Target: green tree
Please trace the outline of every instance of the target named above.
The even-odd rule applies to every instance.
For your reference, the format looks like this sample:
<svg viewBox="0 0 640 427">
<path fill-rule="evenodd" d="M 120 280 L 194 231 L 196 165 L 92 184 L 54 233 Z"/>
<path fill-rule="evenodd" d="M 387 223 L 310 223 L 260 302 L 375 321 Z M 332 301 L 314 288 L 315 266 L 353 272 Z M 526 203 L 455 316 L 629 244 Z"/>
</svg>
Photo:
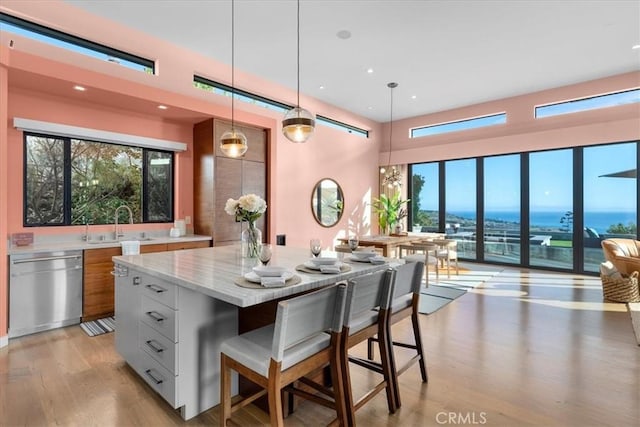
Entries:
<svg viewBox="0 0 640 427">
<path fill-rule="evenodd" d="M 573 227 L 573 213 L 572 211 L 568 211 L 561 217 L 560 221 L 561 227 L 560 225 L 560 230 L 567 233 L 572 231 Z"/>
<path fill-rule="evenodd" d="M 612 234 L 630 234 L 635 236 L 637 233 L 637 225 L 630 221 L 627 226 L 621 223 L 615 224 L 610 225 L 608 229 L 607 228 L 607 233 Z"/>
<path fill-rule="evenodd" d="M 420 194 L 426 181 L 423 175 L 415 174 L 412 177 L 412 201 L 411 205 L 412 215 L 411 219 L 414 224 L 421 224 L 423 223 L 418 221 L 419 215 L 420 201 L 421 203 Z"/>
</svg>

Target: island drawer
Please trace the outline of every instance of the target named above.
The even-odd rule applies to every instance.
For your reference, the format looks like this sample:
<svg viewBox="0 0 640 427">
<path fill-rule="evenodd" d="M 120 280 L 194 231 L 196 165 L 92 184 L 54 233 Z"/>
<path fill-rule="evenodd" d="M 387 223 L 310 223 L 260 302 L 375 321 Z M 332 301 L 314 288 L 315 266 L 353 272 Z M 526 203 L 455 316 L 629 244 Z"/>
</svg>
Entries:
<svg viewBox="0 0 640 427">
<path fill-rule="evenodd" d="M 145 352 L 140 352 L 139 361 L 140 375 L 149 385 L 153 389 L 165 399 L 173 408 L 177 408 L 176 383 L 176 377 L 154 359 Z"/>
<path fill-rule="evenodd" d="M 142 306 L 141 321 L 148 325 L 173 342 L 178 342 L 178 325 L 177 312 L 163 304 L 150 298 L 146 295 L 142 295 Z"/>
<path fill-rule="evenodd" d="M 140 275 L 142 294 L 147 296 L 168 306 L 173 309 L 177 309 L 177 302 L 178 294 L 176 285 L 160 279 L 144 274 Z"/>
<path fill-rule="evenodd" d="M 139 347 L 149 355 L 164 366 L 169 371 L 175 375 L 178 373 L 177 356 L 177 345 L 154 329 L 144 323 L 141 322 L 139 332 Z"/>
</svg>

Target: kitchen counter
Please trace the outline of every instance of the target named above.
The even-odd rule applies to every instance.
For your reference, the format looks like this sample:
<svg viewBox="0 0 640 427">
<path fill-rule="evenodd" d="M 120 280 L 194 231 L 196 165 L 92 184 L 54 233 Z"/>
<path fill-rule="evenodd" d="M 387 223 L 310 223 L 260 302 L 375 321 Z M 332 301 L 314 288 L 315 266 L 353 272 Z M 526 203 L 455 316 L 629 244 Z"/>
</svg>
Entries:
<svg viewBox="0 0 640 427">
<path fill-rule="evenodd" d="M 8 250 L 8 255 L 65 250 L 82 250 L 112 248 L 121 246 L 121 241 L 134 240 L 139 240 L 141 246 L 155 244 L 162 244 L 212 240 L 211 236 L 195 235 L 187 235 L 180 237 L 158 236 L 152 236 L 142 239 L 138 237 L 134 236 L 120 238 L 118 241 L 112 240 L 96 240 L 89 242 L 81 240 L 79 235 L 75 240 L 54 240 L 56 239 L 45 240 L 26 246 L 11 246 Z"/>
<path fill-rule="evenodd" d="M 246 259 L 241 257 L 239 244 L 183 251 L 165 252 L 137 255 L 117 256 L 113 257 L 114 263 L 133 268 L 149 275 L 195 291 L 240 307 L 247 307 L 309 290 L 389 267 L 389 264 L 375 265 L 368 263 L 353 262 L 349 264 L 352 270 L 338 274 L 317 274 L 295 271 L 296 266 L 308 261 L 310 257 L 308 249 L 295 248 L 283 246 L 274 246 L 274 253 L 270 264 L 285 267 L 299 276 L 302 280 L 298 284 L 281 288 L 257 289 L 239 287 L 233 280 L 247 273 L 258 263 L 258 259 Z"/>
</svg>

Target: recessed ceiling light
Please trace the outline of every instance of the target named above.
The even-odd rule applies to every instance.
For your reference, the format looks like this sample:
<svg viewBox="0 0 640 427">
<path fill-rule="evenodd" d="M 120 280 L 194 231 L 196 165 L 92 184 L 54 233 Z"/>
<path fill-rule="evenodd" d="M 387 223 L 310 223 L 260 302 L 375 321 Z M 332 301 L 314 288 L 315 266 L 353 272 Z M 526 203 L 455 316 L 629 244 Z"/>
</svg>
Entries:
<svg viewBox="0 0 640 427">
<path fill-rule="evenodd" d="M 368 106 L 367 108 L 368 110 L 372 110 L 374 108 L 372 106 Z"/>
<path fill-rule="evenodd" d="M 163 110 L 167 110 L 168 108 L 167 106 L 163 105 L 158 105 L 158 107 L 156 108 Z"/>
<path fill-rule="evenodd" d="M 640 49 L 640 44 L 635 44 L 637 45 L 632 46 L 632 49 Z"/>
<path fill-rule="evenodd" d="M 411 99 L 416 99 L 417 97 L 417 95 L 413 95 L 412 94 Z"/>
<path fill-rule="evenodd" d="M 375 71 L 371 68 L 368 68 L 367 71 L 367 73 L 371 74 Z"/>
<path fill-rule="evenodd" d="M 336 34 L 338 38 L 345 40 L 351 38 L 351 32 L 347 30 L 341 30 Z"/>
<path fill-rule="evenodd" d="M 320 85 L 319 88 L 320 90 L 324 90 L 326 88 L 322 85 Z"/>
<path fill-rule="evenodd" d="M 81 91 L 86 91 L 86 88 L 82 86 L 78 85 L 73 86 L 74 90 Z"/>
</svg>

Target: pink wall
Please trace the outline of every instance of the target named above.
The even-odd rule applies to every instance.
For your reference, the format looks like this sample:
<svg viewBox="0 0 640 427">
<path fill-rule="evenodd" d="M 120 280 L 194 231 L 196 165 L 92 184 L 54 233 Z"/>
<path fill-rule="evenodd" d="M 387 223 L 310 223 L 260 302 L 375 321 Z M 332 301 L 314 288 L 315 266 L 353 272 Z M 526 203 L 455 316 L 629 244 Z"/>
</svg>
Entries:
<svg viewBox="0 0 640 427">
<path fill-rule="evenodd" d="M 8 280 L 7 246 L 3 236 L 7 236 L 8 231 L 7 218 L 7 212 L 9 201 L 7 196 L 9 187 L 8 182 L 9 175 L 7 166 L 8 162 L 7 132 L 7 120 L 8 100 L 7 96 L 0 96 L 0 347 L 6 345 L 8 325 Z M 8 89 L 8 69 L 5 64 L 7 62 L 6 55 L 6 51 L 0 49 L 0 94 L 7 93 Z"/>
<path fill-rule="evenodd" d="M 534 106 L 640 87 L 640 72 L 632 72 L 606 78 L 494 101 L 393 122 L 394 131 L 392 163 L 415 163 L 446 159 L 472 157 L 484 155 L 509 153 L 640 139 L 640 105 L 639 103 L 539 119 L 534 118 Z M 411 128 L 487 115 L 502 112 L 507 112 L 507 124 L 417 138 L 409 138 Z M 384 142 L 379 162 L 386 163 L 388 159 L 388 137 Z M 383 128 L 383 134 L 388 135 L 388 123 Z"/>
</svg>

